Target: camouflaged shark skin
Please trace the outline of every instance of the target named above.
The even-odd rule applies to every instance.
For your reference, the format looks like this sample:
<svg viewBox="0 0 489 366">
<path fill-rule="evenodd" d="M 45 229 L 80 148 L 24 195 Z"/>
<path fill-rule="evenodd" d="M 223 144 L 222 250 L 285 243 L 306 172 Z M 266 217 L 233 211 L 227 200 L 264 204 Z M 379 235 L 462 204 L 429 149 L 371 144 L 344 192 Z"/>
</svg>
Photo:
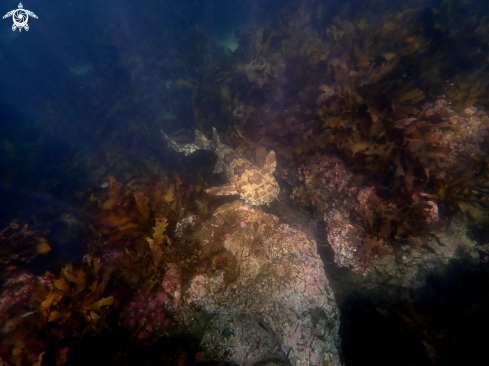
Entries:
<svg viewBox="0 0 489 366">
<path fill-rule="evenodd" d="M 218 157 L 214 173 L 218 173 L 225 172 L 228 179 L 229 183 L 222 186 L 210 188 L 206 190 L 207 193 L 217 195 L 234 195 L 239 194 L 240 198 L 250 205 L 260 205 L 267 204 L 276 199 L 279 193 L 280 189 L 273 175 L 276 165 L 276 157 L 274 151 L 270 151 L 267 156 L 264 164 L 261 168 L 256 166 L 248 160 L 237 153 L 228 146 L 220 142 L 218 134 L 215 128 L 213 128 L 213 141 L 208 140 L 200 131 L 195 131 L 195 142 L 190 144 L 180 144 L 173 141 L 162 132 L 164 136 L 170 143 L 173 149 L 179 152 L 184 152 L 186 156 L 200 149 L 212 151 L 216 153 Z"/>
</svg>

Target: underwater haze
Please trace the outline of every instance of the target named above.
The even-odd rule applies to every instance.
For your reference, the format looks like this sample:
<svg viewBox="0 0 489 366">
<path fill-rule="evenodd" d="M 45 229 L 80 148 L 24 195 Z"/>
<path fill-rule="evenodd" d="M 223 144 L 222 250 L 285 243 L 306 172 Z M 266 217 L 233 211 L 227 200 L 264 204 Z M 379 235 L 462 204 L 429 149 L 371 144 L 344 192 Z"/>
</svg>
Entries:
<svg viewBox="0 0 489 366">
<path fill-rule="evenodd" d="M 489 295 L 489 3 L 481 0 L 386 0 L 138 1 L 4 1 L 1 5 L 0 48 L 0 365 L 108 365 L 379 365 L 484 364 Z"/>
</svg>

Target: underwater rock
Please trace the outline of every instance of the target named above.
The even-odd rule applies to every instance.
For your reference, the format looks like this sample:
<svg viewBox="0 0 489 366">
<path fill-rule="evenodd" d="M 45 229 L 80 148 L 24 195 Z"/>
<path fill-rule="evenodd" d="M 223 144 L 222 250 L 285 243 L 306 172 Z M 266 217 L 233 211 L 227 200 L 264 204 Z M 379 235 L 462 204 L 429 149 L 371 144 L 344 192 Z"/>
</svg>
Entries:
<svg viewBox="0 0 489 366">
<path fill-rule="evenodd" d="M 391 235 L 382 238 L 382 231 L 390 231 L 392 227 L 382 228 L 385 222 L 394 225 L 392 221 L 382 221 L 377 233 L 373 233 L 367 214 L 361 214 L 372 210 L 375 202 L 383 202 L 377 195 L 384 187 L 375 187 L 371 185 L 360 186 L 354 182 L 353 175 L 338 157 L 327 155 L 318 155 L 310 163 L 299 168 L 300 177 L 296 180 L 304 184 L 294 188 L 291 198 L 300 203 L 305 204 L 309 203 L 314 205 L 326 224 L 326 238 L 334 252 L 334 263 L 338 266 L 347 268 L 371 282 L 408 287 L 418 287 L 424 283 L 425 275 L 448 263 L 451 259 L 466 258 L 476 260 L 478 256 L 475 243 L 466 236 L 467 229 L 465 224 L 453 219 L 448 227 L 443 230 L 436 230 L 431 225 L 439 220 L 437 204 L 435 200 L 428 200 L 425 194 L 413 195 L 412 207 L 423 204 L 421 209 L 425 214 L 422 219 L 426 221 L 427 230 L 419 235 L 413 232 L 404 240 L 397 241 L 394 246 Z M 387 218 L 391 212 L 401 210 L 392 205 L 381 207 Z"/>
<path fill-rule="evenodd" d="M 467 228 L 465 224 L 457 220 L 453 220 L 450 225 L 442 232 L 437 232 L 436 236 L 425 238 L 426 237 L 417 238 L 418 242 L 416 246 L 408 245 L 402 246 L 402 256 L 400 259 L 393 256 L 382 256 L 365 274 L 373 279 L 377 278 L 378 281 L 386 281 L 406 287 L 416 288 L 424 285 L 427 274 L 433 273 L 440 269 L 444 269 L 451 260 L 464 259 L 476 264 L 479 260 L 479 255 L 476 242 L 472 241 L 467 235 Z"/>
<path fill-rule="evenodd" d="M 41 277 L 37 277 L 24 270 L 18 269 L 11 273 L 9 278 L 3 281 L 2 285 L 2 289 L 0 293 L 0 314 L 3 318 L 10 310 L 18 316 L 37 309 L 40 300 L 35 296 L 31 296 L 37 286 L 44 284 L 44 279 Z"/>
<path fill-rule="evenodd" d="M 353 222 L 345 211 L 333 210 L 324 214 L 324 218 L 329 227 L 327 238 L 335 253 L 335 264 L 349 268 L 353 273 L 361 275 L 373 284 L 378 283 L 414 288 L 423 286 L 426 275 L 446 265 L 452 260 L 464 258 L 474 261 L 479 258 L 476 243 L 466 236 L 467 228 L 465 224 L 454 220 L 444 232 L 436 232 L 436 236 L 423 236 L 416 238 L 411 238 L 411 242 L 404 244 L 398 244 L 399 248 L 394 252 L 389 243 L 380 241 L 379 245 L 389 250 L 390 254 L 375 255 L 369 260 L 365 260 L 365 253 L 362 253 L 361 242 L 364 233 L 359 223 Z"/>
<path fill-rule="evenodd" d="M 432 141 L 443 147 L 449 148 L 451 150 L 444 159 L 451 163 L 461 161 L 462 158 L 469 158 L 475 154 L 480 153 L 479 146 L 484 140 L 488 134 L 489 119 L 486 113 L 479 111 L 473 106 L 466 108 L 461 112 L 454 110 L 446 99 L 441 98 L 432 103 L 426 103 L 420 107 L 423 110 L 413 116 L 417 120 L 416 123 L 423 120 L 439 120 L 440 122 L 434 123 L 431 135 Z"/>
<path fill-rule="evenodd" d="M 166 308 L 165 304 L 169 302 L 170 300 L 167 294 L 160 289 L 147 295 L 141 292 L 130 302 L 124 315 L 124 322 L 131 328 L 136 330 L 135 334 L 139 340 L 147 339 L 153 337 L 160 337 L 168 332 L 169 329 L 173 326 L 173 322 L 165 313 Z"/>
<path fill-rule="evenodd" d="M 334 259 L 335 264 L 341 267 L 347 267 L 356 272 L 363 272 L 356 254 L 356 250 L 360 247 L 362 237 L 365 233 L 357 221 L 351 218 L 350 211 L 358 206 L 357 199 L 364 204 L 368 202 L 370 190 L 366 189 L 362 190 L 351 184 L 352 174 L 345 166 L 340 157 L 324 155 L 315 157 L 309 164 L 300 166 L 298 179 L 302 184 L 294 188 L 291 197 L 294 201 L 304 204 L 312 204 L 322 216 L 327 228 L 327 239 L 335 254 Z"/>
<path fill-rule="evenodd" d="M 214 260 L 210 259 L 208 270 L 202 271 L 189 281 L 183 294 L 184 308 L 201 310 L 215 315 L 205 329 L 201 345 L 209 356 L 223 362 L 244 365 L 252 365 L 261 362 L 279 362 L 288 359 L 294 365 L 339 365 L 339 310 L 325 274 L 322 261 L 318 255 L 315 241 L 305 234 L 279 222 L 277 217 L 267 214 L 240 201 L 218 207 L 212 218 L 202 224 L 199 234 L 203 250 L 213 245 L 223 247 L 228 255 L 219 257 L 219 261 L 228 261 L 237 264 L 231 269 L 221 262 L 221 267 L 213 265 Z M 195 316 L 180 315 L 190 329 L 190 323 L 195 321 Z M 175 299 L 180 296 L 178 287 L 172 289 L 177 292 L 171 294 Z M 177 272 L 171 267 L 172 274 Z M 168 291 L 172 286 L 165 286 Z"/>
</svg>

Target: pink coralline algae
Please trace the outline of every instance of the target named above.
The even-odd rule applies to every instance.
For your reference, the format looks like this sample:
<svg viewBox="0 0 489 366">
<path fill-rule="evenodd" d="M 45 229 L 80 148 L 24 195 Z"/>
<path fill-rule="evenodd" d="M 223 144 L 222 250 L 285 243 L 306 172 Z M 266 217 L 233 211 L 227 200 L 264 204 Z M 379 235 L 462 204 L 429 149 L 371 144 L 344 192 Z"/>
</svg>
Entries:
<svg viewBox="0 0 489 366">
<path fill-rule="evenodd" d="M 291 198 L 305 204 L 313 204 L 321 213 L 337 206 L 342 207 L 341 201 L 348 198 L 352 192 L 356 192 L 357 188 L 351 188 L 349 185 L 353 175 L 345 166 L 342 160 L 337 156 L 318 156 L 309 164 L 299 166 L 299 179 L 304 184 L 295 188 L 292 194 Z M 326 199 L 333 196 L 334 200 Z M 314 190 L 315 194 L 311 194 Z"/>
<path fill-rule="evenodd" d="M 361 239 L 364 234 L 362 227 L 351 217 L 350 212 L 355 209 L 361 204 L 368 206 L 376 190 L 371 186 L 357 187 L 352 183 L 353 175 L 346 167 L 340 157 L 329 155 L 318 155 L 312 162 L 299 168 L 300 179 L 304 184 L 295 188 L 291 196 L 293 200 L 303 203 L 312 204 L 316 207 L 319 215 L 321 215 L 327 226 L 327 239 L 335 253 L 335 262 L 338 266 L 356 269 L 359 264 L 356 254 L 356 250 L 361 244 Z"/>
<path fill-rule="evenodd" d="M 420 124 L 424 120 L 440 121 L 434 123 L 431 135 L 432 140 L 440 146 L 450 148 L 452 152 L 445 158 L 449 162 L 453 163 L 457 159 L 470 156 L 475 153 L 479 152 L 478 146 L 488 134 L 489 124 L 489 117 L 483 112 L 474 107 L 469 107 L 460 112 L 453 110 L 447 100 L 443 99 L 439 99 L 433 103 L 427 103 L 422 106 L 422 111 L 420 111 L 414 116 Z"/>
<path fill-rule="evenodd" d="M 267 214 L 240 201 L 220 206 L 210 219 L 202 224 L 201 230 L 212 233 L 200 244 L 204 247 L 217 236 L 221 246 L 237 261 L 236 276 L 232 277 L 223 269 L 198 274 L 191 279 L 183 295 L 183 306 L 188 312 L 197 309 L 213 315 L 200 344 L 209 357 L 232 364 L 251 365 L 279 360 L 296 365 L 339 365 L 339 313 L 334 296 L 324 272 L 323 264 L 317 253 L 316 243 L 307 235 L 284 224 L 280 224 L 277 217 Z M 191 328 L 197 315 L 187 315 L 179 317 Z M 226 222 L 227 228 L 224 234 L 220 230 Z M 229 225 L 231 219 L 236 225 Z"/>
<path fill-rule="evenodd" d="M 140 291 L 134 300 L 130 302 L 123 318 L 125 323 L 130 327 L 134 329 L 140 329 L 137 335 L 138 340 L 150 339 L 165 335 L 173 326 L 173 321 L 166 313 L 166 305 L 170 300 L 170 298 L 164 290 L 160 289 L 147 295 Z"/>
<path fill-rule="evenodd" d="M 318 155 L 307 165 L 300 166 L 297 182 L 303 182 L 295 186 L 291 198 L 303 204 L 313 204 L 326 224 L 326 238 L 334 252 L 334 261 L 337 266 L 349 268 L 353 273 L 366 277 L 373 282 L 387 282 L 404 286 L 420 286 L 424 278 L 422 268 L 426 270 L 447 262 L 459 253 L 465 253 L 464 255 L 476 257 L 475 243 L 469 240 L 464 232 L 465 224 L 453 221 L 451 226 L 443 232 L 436 234 L 437 240 L 430 236 L 415 238 L 413 243 L 400 244 L 400 250 L 397 255 L 374 255 L 365 261 L 365 252 L 360 249 L 367 234 L 363 222 L 350 213 L 359 211 L 360 206 L 371 210 L 373 199 L 383 187 L 376 187 L 372 184 L 358 186 L 352 179 L 353 175 L 338 157 L 329 155 Z M 427 225 L 435 223 L 439 220 L 437 200 L 427 198 L 425 192 L 413 193 L 412 199 L 414 203 L 422 201 L 427 207 L 425 208 Z M 461 134 L 461 136 L 450 135 L 448 140 L 453 146 L 463 143 L 470 146 L 481 137 Z M 394 250 L 388 240 L 378 238 L 378 247 L 390 252 Z M 459 121 L 477 117 L 482 124 L 481 116 L 475 117 L 477 113 L 465 117 L 451 112 L 452 118 L 456 115 Z M 446 107 L 443 103 L 435 104 L 437 112 L 441 113 Z M 458 150 L 453 154 L 465 154 L 466 150 Z M 402 260 L 402 266 L 399 266 L 398 260 Z"/>
<path fill-rule="evenodd" d="M 37 277 L 24 270 L 18 270 L 2 285 L 2 291 L 0 294 L 0 314 L 7 314 L 7 312 L 12 311 L 17 315 L 21 315 L 26 312 L 34 310 L 38 307 L 42 299 L 33 298 L 32 295 L 36 287 L 47 282 L 41 277 Z"/>
<path fill-rule="evenodd" d="M 371 186 L 367 186 L 367 187 L 360 188 L 357 194 L 357 200 L 360 205 L 364 205 L 367 208 L 371 208 L 372 204 L 372 197 L 376 194 L 376 190 L 375 187 Z"/>
<path fill-rule="evenodd" d="M 167 297 L 165 301 L 165 305 L 167 309 L 172 310 L 177 310 L 181 305 L 181 299 L 182 295 L 181 288 L 181 271 L 179 267 L 176 263 L 168 263 L 165 270 L 165 274 L 163 279 L 162 286 Z"/>
<path fill-rule="evenodd" d="M 115 262 L 124 257 L 124 252 L 120 251 L 122 250 L 114 249 L 110 249 L 104 252 L 101 259 L 106 263 L 108 263 Z"/>
</svg>

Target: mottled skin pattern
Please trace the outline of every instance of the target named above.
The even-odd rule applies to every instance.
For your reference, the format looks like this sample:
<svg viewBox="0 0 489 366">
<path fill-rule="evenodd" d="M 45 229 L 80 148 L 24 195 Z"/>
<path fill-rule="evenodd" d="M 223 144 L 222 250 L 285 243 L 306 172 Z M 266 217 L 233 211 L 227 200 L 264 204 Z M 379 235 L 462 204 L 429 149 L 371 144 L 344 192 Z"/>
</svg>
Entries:
<svg viewBox="0 0 489 366">
<path fill-rule="evenodd" d="M 276 165 L 276 157 L 274 151 L 270 151 L 267 156 L 264 165 L 260 168 L 238 154 L 228 146 L 220 142 L 218 134 L 215 128 L 213 128 L 213 141 L 208 140 L 201 132 L 195 131 L 196 137 L 195 142 L 190 144 L 180 144 L 173 141 L 163 133 L 165 137 L 170 143 L 173 149 L 179 152 L 185 152 L 185 155 L 189 155 L 195 151 L 201 149 L 212 151 L 216 153 L 218 157 L 215 169 L 215 173 L 225 172 L 228 179 L 229 183 L 222 186 L 210 188 L 206 190 L 207 193 L 217 195 L 232 195 L 239 194 L 240 198 L 249 204 L 254 205 L 268 204 L 276 198 L 280 190 L 278 184 L 273 176 Z"/>
</svg>

